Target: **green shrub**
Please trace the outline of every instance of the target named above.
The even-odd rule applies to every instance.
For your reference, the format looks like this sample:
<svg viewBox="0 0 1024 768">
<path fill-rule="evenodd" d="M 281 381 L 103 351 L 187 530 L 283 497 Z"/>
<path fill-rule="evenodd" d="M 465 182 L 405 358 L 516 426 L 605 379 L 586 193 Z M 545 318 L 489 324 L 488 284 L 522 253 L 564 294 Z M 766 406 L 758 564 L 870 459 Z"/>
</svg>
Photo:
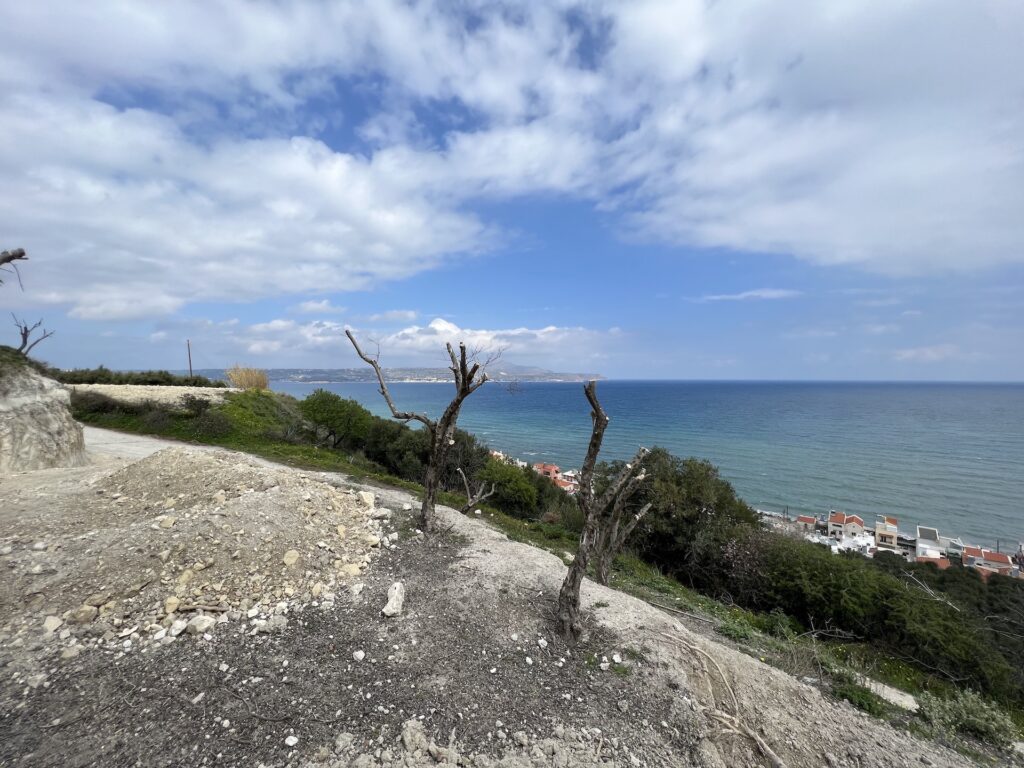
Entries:
<svg viewBox="0 0 1024 768">
<path fill-rule="evenodd" d="M 935 735 L 951 737 L 957 734 L 972 737 L 997 746 L 1006 747 L 1018 738 L 1017 728 L 1008 714 L 998 707 L 982 698 L 980 694 L 970 689 L 965 689 L 948 698 L 939 697 L 927 692 L 918 697 L 920 716 L 930 727 Z"/>
<path fill-rule="evenodd" d="M 113 371 L 103 366 L 93 369 L 76 369 L 65 371 L 57 369 L 50 369 L 49 374 L 64 384 L 100 384 L 165 386 L 224 387 L 225 383 L 202 376 L 186 376 L 173 374 L 165 370 L 149 371 Z"/>
<path fill-rule="evenodd" d="M 717 633 L 738 642 L 747 641 L 754 637 L 754 629 L 746 622 L 736 618 L 730 618 L 715 628 Z"/>
<path fill-rule="evenodd" d="M 143 425 L 149 430 L 160 432 L 167 430 L 172 425 L 173 420 L 170 414 L 165 408 L 155 407 L 142 413 L 141 417 Z"/>
<path fill-rule="evenodd" d="M 198 438 L 218 438 L 228 436 L 232 431 L 232 421 L 222 413 L 215 411 L 208 411 L 191 420 L 191 428 L 194 435 Z"/>
<path fill-rule="evenodd" d="M 145 405 L 134 403 L 126 403 L 96 392 L 73 390 L 70 395 L 72 412 L 76 414 L 140 414 L 151 409 Z"/>
<path fill-rule="evenodd" d="M 841 675 L 832 687 L 832 693 L 838 698 L 847 700 L 859 709 L 877 717 L 885 717 L 889 712 L 889 707 L 883 699 L 862 685 L 854 682 Z"/>
<path fill-rule="evenodd" d="M 180 404 L 189 415 L 194 416 L 199 416 L 205 413 L 211 406 L 211 402 L 208 398 L 197 396 L 191 393 L 187 393 L 180 398 Z"/>
</svg>

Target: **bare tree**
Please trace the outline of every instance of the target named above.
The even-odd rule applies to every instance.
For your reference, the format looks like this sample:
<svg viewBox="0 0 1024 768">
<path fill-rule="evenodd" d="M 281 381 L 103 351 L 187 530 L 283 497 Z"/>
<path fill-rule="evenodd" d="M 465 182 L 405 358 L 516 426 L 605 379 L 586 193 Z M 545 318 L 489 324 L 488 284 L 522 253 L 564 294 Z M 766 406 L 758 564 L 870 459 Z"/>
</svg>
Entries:
<svg viewBox="0 0 1024 768">
<path fill-rule="evenodd" d="M 475 493 L 471 489 L 470 483 L 461 467 L 456 470 L 462 480 L 466 491 L 467 501 L 460 509 L 460 514 L 465 514 L 485 500 L 493 495 L 496 491 L 496 485 L 492 482 L 488 489 L 486 482 L 482 482 Z"/>
<path fill-rule="evenodd" d="M 31 335 L 42 326 L 42 319 L 30 326 L 26 321 L 20 319 L 12 313 L 12 317 L 17 328 L 18 328 L 21 341 L 16 351 L 21 353 L 27 357 L 35 346 L 42 341 L 54 335 L 54 331 L 50 331 L 44 328 L 42 330 L 42 334 L 32 341 Z"/>
<path fill-rule="evenodd" d="M 578 551 L 568 570 L 559 593 L 557 619 L 559 633 L 569 642 L 577 642 L 582 632 L 580 613 L 580 588 L 591 558 L 603 541 L 609 547 L 622 536 L 618 530 L 612 538 L 609 530 L 614 511 L 618 505 L 621 526 L 621 509 L 643 479 L 641 461 L 646 452 L 643 448 L 634 462 L 626 465 L 600 497 L 595 499 L 594 472 L 609 419 L 596 396 L 596 381 L 590 380 L 583 388 L 591 407 L 592 431 L 587 452 L 580 473 L 580 487 L 575 498 L 584 518 Z"/>
<path fill-rule="evenodd" d="M 23 286 L 21 282 L 21 278 L 16 261 L 28 259 L 25 250 L 20 248 L 0 252 L 0 271 L 9 272 L 16 274 L 19 284 Z M 0 285 L 4 281 L 0 278 Z"/>
<path fill-rule="evenodd" d="M 379 385 L 379 390 L 395 419 L 405 422 L 416 421 L 422 424 L 430 436 L 430 450 L 424 481 L 424 494 L 420 517 L 420 525 L 423 530 L 430 531 L 433 522 L 435 501 L 439 486 L 440 476 L 449 449 L 455 442 L 455 431 L 459 413 L 466 398 L 489 380 L 484 368 L 498 358 L 497 354 L 482 365 L 474 360 L 468 353 L 464 343 L 460 343 L 458 355 L 449 342 L 446 347 L 451 363 L 450 368 L 454 375 L 456 393 L 438 421 L 421 413 L 398 410 L 387 387 L 378 358 L 369 356 L 363 352 L 351 331 L 346 329 L 346 334 L 359 357 L 374 369 Z"/>
</svg>

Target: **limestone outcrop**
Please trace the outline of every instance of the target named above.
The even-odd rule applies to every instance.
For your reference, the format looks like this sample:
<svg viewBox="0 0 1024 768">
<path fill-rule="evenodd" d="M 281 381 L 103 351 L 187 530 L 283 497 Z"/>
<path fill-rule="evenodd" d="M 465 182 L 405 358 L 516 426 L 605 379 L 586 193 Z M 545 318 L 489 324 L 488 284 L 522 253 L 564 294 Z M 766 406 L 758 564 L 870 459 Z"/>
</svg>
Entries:
<svg viewBox="0 0 1024 768">
<path fill-rule="evenodd" d="M 86 462 L 82 427 L 71 417 L 69 391 L 61 384 L 44 376 L 28 365 L 20 365 L 5 358 L 0 364 L 0 464 L 0 473 L 61 467 L 80 466 Z"/>
</svg>

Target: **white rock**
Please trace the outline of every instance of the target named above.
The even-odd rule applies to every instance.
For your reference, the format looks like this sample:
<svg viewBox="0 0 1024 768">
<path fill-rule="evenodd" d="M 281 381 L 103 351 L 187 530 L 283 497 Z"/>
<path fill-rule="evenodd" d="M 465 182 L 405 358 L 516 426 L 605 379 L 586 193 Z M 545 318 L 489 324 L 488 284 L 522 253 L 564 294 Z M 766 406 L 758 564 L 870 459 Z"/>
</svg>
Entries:
<svg viewBox="0 0 1024 768">
<path fill-rule="evenodd" d="M 350 589 L 352 596 L 359 596 L 365 587 L 364 583 L 358 583 L 352 585 Z"/>
<path fill-rule="evenodd" d="M 543 649 L 547 647 L 548 643 L 545 638 L 541 637 L 542 638 L 538 638 L 537 643 L 539 647 Z"/>
<path fill-rule="evenodd" d="M 189 634 L 197 635 L 206 633 L 213 629 L 216 624 L 216 620 L 214 617 L 205 615 L 197 615 L 187 623 L 186 630 Z"/>
<path fill-rule="evenodd" d="M 531 657 L 527 656 L 525 659 L 526 663 L 529 667 L 533 665 L 533 661 Z"/>
<path fill-rule="evenodd" d="M 63 623 L 63 621 L 60 617 L 51 615 L 46 617 L 43 622 L 43 628 L 46 634 L 49 635 L 53 634 Z"/>
<path fill-rule="evenodd" d="M 290 747 L 296 746 L 299 740 L 295 735 L 289 735 L 289 736 L 285 738 L 285 744 Z"/>
<path fill-rule="evenodd" d="M 176 637 L 186 630 L 188 622 L 182 619 L 179 619 L 174 621 L 169 629 L 169 635 L 172 637 Z"/>
<path fill-rule="evenodd" d="M 298 551 L 294 549 L 289 549 L 284 555 L 282 559 L 283 564 L 288 567 L 295 565 L 299 559 L 300 556 Z"/>
<path fill-rule="evenodd" d="M 388 602 L 382 610 L 383 616 L 392 617 L 398 615 L 402 610 L 404 602 L 405 592 L 404 585 L 400 582 L 394 582 L 388 591 Z"/>
<path fill-rule="evenodd" d="M 413 509 L 412 505 L 408 503 L 404 503 L 402 506 L 403 511 L 410 511 Z"/>
<path fill-rule="evenodd" d="M 366 491 L 359 491 L 357 495 L 360 500 L 369 510 L 373 510 L 375 506 L 375 498 L 374 494 Z"/>
<path fill-rule="evenodd" d="M 622 658 L 620 654 L 616 653 L 614 653 L 612 657 L 612 661 L 617 664 L 619 664 L 622 662 Z"/>
<path fill-rule="evenodd" d="M 365 652 L 361 650 L 356 650 L 353 654 L 353 659 L 358 662 L 362 661 L 365 657 Z"/>
</svg>

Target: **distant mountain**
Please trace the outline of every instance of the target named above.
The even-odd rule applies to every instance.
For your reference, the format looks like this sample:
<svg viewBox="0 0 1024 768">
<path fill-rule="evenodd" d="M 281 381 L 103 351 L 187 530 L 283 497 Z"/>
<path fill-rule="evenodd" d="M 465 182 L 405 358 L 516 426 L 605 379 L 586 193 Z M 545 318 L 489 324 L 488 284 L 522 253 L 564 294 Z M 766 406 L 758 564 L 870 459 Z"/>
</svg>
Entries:
<svg viewBox="0 0 1024 768">
<path fill-rule="evenodd" d="M 270 381 L 285 381 L 321 383 L 373 382 L 375 378 L 373 371 L 367 367 L 361 368 L 331 369 L 282 368 L 266 370 Z M 491 380 L 501 382 L 580 382 L 592 379 L 604 379 L 600 374 L 582 373 L 560 373 L 532 366 L 525 366 L 508 363 L 497 363 L 487 371 Z M 392 382 L 446 382 L 452 380 L 452 373 L 446 368 L 384 368 L 385 380 Z M 203 369 L 194 373 L 212 378 L 224 378 L 224 369 Z"/>
</svg>

